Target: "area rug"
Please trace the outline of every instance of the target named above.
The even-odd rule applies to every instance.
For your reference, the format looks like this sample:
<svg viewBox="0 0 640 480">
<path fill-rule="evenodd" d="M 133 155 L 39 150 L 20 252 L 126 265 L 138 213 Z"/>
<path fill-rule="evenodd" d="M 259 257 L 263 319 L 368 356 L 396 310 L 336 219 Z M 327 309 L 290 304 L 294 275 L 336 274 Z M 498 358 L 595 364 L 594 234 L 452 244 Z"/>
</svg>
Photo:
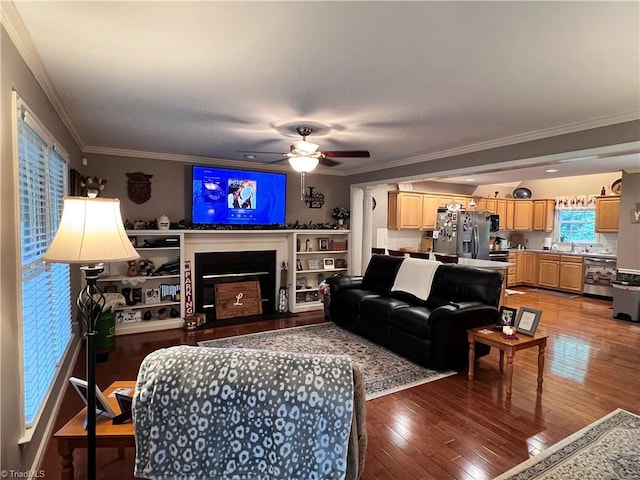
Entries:
<svg viewBox="0 0 640 480">
<path fill-rule="evenodd" d="M 496 478 L 495 480 L 615 480 L 640 479 L 640 416 L 618 409 Z"/>
<path fill-rule="evenodd" d="M 307 353 L 349 355 L 361 369 L 364 375 L 366 399 L 369 400 L 455 374 L 455 371 L 435 371 L 420 366 L 386 349 L 331 323 L 324 323 L 314 325 L 290 328 L 226 338 L 198 342 L 198 346 L 224 348 L 228 347 L 273 350 Z"/>
</svg>

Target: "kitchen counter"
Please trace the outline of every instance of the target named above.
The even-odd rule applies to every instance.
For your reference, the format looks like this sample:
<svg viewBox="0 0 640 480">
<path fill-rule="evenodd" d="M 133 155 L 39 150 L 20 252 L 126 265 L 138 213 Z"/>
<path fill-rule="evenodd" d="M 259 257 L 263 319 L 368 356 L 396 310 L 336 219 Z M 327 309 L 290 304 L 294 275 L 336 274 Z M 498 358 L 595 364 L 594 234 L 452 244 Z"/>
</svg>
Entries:
<svg viewBox="0 0 640 480">
<path fill-rule="evenodd" d="M 459 257 L 458 262 L 459 265 L 471 266 L 480 268 L 496 270 L 505 270 L 516 266 L 516 263 L 503 262 L 487 260 L 464 258 Z"/>
<path fill-rule="evenodd" d="M 611 259 L 616 259 L 618 255 L 610 253 L 580 252 L 563 251 L 557 250 L 529 249 L 515 249 L 513 248 L 508 250 L 510 252 L 508 253 L 527 252 L 547 254 L 570 255 L 576 256 L 589 257 Z"/>
</svg>

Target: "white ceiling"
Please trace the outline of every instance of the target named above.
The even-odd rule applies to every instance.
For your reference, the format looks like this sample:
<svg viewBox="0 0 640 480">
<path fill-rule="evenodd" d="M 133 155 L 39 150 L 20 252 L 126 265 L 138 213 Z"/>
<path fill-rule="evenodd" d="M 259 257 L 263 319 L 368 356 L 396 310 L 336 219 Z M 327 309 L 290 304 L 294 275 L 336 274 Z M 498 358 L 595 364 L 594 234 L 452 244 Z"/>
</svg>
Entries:
<svg viewBox="0 0 640 480">
<path fill-rule="evenodd" d="M 36 51 L 26 58 L 85 153 L 110 153 L 165 158 L 202 157 L 243 161 L 247 152 L 285 152 L 297 137 L 295 126 L 310 125 L 318 131 L 309 138 L 325 150 L 370 150 L 371 159 L 348 158 L 330 171 L 343 174 L 371 171 L 399 161 L 416 162 L 423 156 L 496 141 L 510 143 L 640 118 L 640 3 L 634 2 L 101 2 L 17 1 L 14 5 Z M 255 163 L 270 163 L 282 158 L 277 154 L 256 154 Z M 614 156 L 608 159 L 606 170 L 619 169 Z M 576 175 L 581 162 L 571 162 Z M 639 155 L 627 160 L 640 165 Z"/>
</svg>

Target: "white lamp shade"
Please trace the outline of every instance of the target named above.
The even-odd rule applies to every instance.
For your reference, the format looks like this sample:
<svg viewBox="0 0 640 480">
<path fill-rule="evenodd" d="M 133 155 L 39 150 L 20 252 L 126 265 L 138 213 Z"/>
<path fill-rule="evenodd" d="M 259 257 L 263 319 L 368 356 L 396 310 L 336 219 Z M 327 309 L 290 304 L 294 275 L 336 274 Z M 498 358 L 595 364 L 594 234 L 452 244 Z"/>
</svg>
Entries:
<svg viewBox="0 0 640 480">
<path fill-rule="evenodd" d="M 56 263 L 74 263 L 93 264 L 112 261 L 123 261 L 137 259 L 139 255 L 130 242 L 123 225 L 120 210 L 120 203 L 119 199 L 75 197 L 65 197 L 62 216 L 58 230 L 49 248 L 44 256 L 44 261 Z"/>
<path fill-rule="evenodd" d="M 316 168 L 319 162 L 319 158 L 301 156 L 303 157 L 290 157 L 289 162 L 292 168 L 298 172 L 309 172 Z"/>
</svg>

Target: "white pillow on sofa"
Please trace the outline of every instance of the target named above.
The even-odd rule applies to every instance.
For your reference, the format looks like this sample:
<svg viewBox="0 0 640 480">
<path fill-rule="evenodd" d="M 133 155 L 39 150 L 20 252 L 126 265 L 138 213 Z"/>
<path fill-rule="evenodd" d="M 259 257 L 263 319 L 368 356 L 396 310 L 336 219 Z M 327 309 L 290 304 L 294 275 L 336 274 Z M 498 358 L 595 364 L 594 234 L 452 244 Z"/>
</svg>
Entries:
<svg viewBox="0 0 640 480">
<path fill-rule="evenodd" d="M 438 267 L 442 262 L 423 259 L 411 258 L 405 258 L 400 266 L 393 285 L 391 292 L 402 292 L 411 294 L 420 299 L 426 301 L 430 293 L 432 282 L 436 271 Z"/>
</svg>

